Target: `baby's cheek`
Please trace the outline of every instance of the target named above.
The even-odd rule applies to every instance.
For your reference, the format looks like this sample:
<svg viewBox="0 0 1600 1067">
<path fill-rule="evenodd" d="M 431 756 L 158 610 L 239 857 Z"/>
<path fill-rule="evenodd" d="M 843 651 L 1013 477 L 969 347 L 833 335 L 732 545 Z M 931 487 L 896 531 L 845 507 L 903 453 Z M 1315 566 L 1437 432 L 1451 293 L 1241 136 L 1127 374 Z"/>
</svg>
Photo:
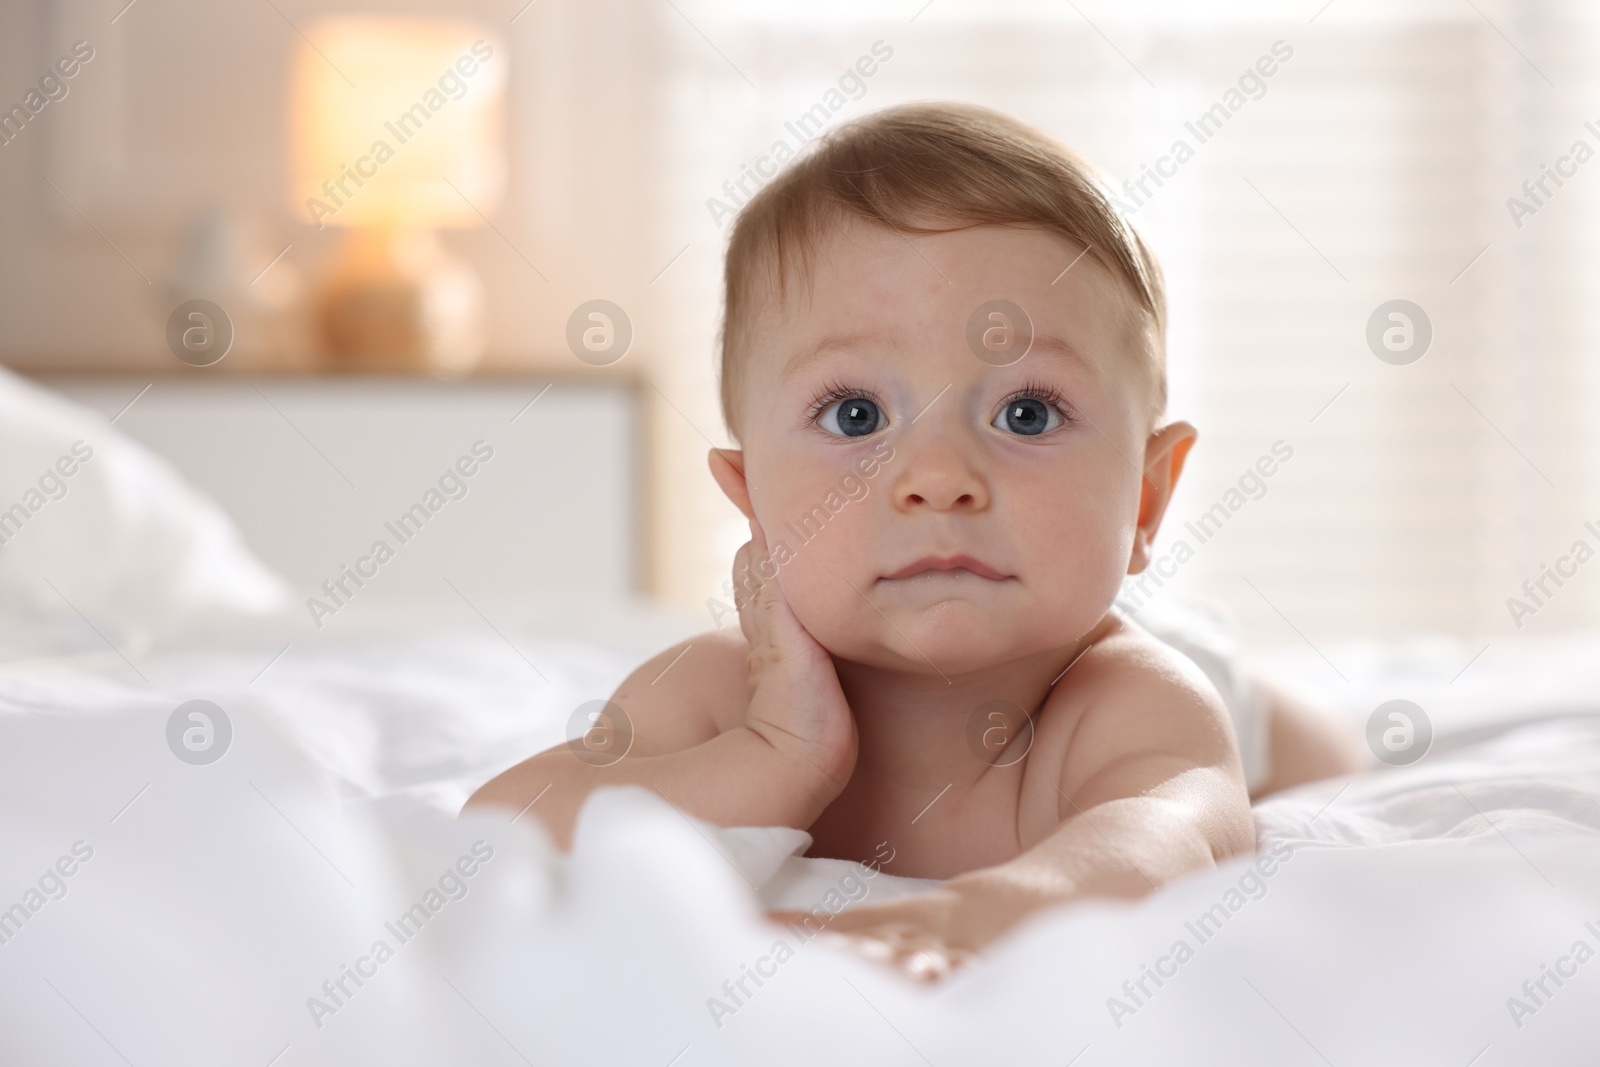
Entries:
<svg viewBox="0 0 1600 1067">
<path fill-rule="evenodd" d="M 1071 628 L 1087 618 L 1096 623 L 1118 594 L 1126 570 L 1132 543 L 1132 523 L 1120 521 L 1111 506 L 1094 507 L 1054 515 L 1039 527 L 1053 532 L 1047 541 L 1033 542 L 1023 574 L 1036 596 L 1048 599 L 1048 614 L 1061 617 L 1061 625 Z"/>
<path fill-rule="evenodd" d="M 849 582 L 854 581 L 857 588 L 863 587 L 863 580 L 851 571 L 849 553 L 831 544 L 833 531 L 828 531 L 797 550 L 789 562 L 779 568 L 779 580 L 785 599 L 799 621 L 817 641 L 833 652 L 843 654 L 860 626 L 860 611 L 869 608 Z"/>
<path fill-rule="evenodd" d="M 1108 611 L 1119 594 L 1126 576 L 1133 543 L 1132 527 L 1112 529 L 1098 547 L 1098 557 L 1093 575 L 1086 575 L 1083 581 L 1087 598 Z"/>
</svg>

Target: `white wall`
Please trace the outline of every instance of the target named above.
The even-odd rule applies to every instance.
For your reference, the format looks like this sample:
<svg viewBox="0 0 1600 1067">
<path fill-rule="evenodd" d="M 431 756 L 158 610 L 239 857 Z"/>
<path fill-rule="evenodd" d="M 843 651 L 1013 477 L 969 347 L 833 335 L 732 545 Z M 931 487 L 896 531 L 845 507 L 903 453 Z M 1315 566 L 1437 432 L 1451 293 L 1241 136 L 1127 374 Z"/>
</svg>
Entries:
<svg viewBox="0 0 1600 1067">
<path fill-rule="evenodd" d="M 1225 602 L 1261 643 L 1436 630 L 1492 639 L 1515 632 L 1505 601 L 1600 519 L 1593 245 L 1600 163 L 1585 168 L 1518 229 L 1504 201 L 1586 134 L 1596 36 L 1579 7 L 1550 2 L 1233 4 L 932 3 L 539 2 L 511 22 L 519 2 L 470 6 L 510 42 L 513 186 L 496 226 L 450 236 L 489 282 L 492 346 L 498 360 L 566 359 L 560 334 L 570 308 L 599 295 L 629 307 L 639 335 L 629 366 L 647 373 L 652 589 L 692 605 L 716 593 L 740 533 L 703 468 L 707 444 L 723 442 L 712 366 L 724 238 L 704 203 L 879 38 L 896 54 L 836 121 L 901 100 L 940 96 L 994 104 L 1035 122 L 1099 162 L 1115 182 L 1133 176 L 1279 38 L 1295 57 L 1137 216 L 1162 258 L 1170 284 L 1172 411 L 1200 424 L 1203 439 L 1173 510 L 1179 520 L 1199 514 L 1279 438 L 1293 445 L 1296 458 L 1185 567 L 1171 587 Z M 110 25 L 115 5 L 36 2 L 0 10 L 0 103 L 12 99 L 74 38 L 92 39 L 98 56 L 20 141 L 0 151 L 0 359 L 161 360 L 162 285 L 185 215 L 210 202 L 239 216 L 252 238 L 241 260 L 262 265 L 287 242 L 294 248 L 273 274 L 314 276 L 330 245 L 282 204 L 282 76 L 296 31 L 268 5 L 142 0 Z M 1362 340 L 1367 314 L 1393 296 L 1423 304 L 1436 329 L 1430 354 L 1407 368 L 1379 363 Z M 1600 564 L 1584 572 L 1526 624 L 1533 630 L 1600 623 Z M 318 4 L 280 3 L 290 20 L 310 18 Z M 98 234 L 45 182 L 48 177 L 93 219 Z M 271 343 L 294 345 L 292 322 Z"/>
</svg>

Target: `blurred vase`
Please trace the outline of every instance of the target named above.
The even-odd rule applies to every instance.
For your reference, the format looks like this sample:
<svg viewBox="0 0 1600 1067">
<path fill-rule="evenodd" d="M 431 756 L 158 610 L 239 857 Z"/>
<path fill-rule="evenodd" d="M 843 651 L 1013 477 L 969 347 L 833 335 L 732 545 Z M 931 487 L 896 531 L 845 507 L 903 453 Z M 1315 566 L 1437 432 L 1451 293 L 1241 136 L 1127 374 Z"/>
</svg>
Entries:
<svg viewBox="0 0 1600 1067">
<path fill-rule="evenodd" d="M 431 229 L 363 227 L 347 231 L 337 261 L 323 282 L 315 312 L 329 368 L 347 372 L 378 371 L 459 375 L 476 367 L 485 349 L 483 284 L 469 264 L 448 252 Z"/>
</svg>

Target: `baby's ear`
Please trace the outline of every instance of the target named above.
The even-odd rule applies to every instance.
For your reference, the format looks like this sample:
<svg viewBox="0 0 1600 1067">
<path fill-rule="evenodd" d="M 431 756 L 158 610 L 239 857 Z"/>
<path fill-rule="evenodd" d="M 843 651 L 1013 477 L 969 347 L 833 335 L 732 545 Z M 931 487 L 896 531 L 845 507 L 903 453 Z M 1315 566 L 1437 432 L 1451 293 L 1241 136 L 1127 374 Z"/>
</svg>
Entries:
<svg viewBox="0 0 1600 1067">
<path fill-rule="evenodd" d="M 1190 423 L 1179 421 L 1164 427 L 1154 435 L 1153 440 L 1159 440 L 1166 451 L 1167 458 L 1164 462 L 1169 482 L 1168 495 L 1174 489 L 1184 467 L 1188 455 L 1197 440 L 1198 432 Z"/>
<path fill-rule="evenodd" d="M 728 499 L 748 518 L 754 518 L 747 483 L 744 474 L 744 458 L 741 450 L 713 448 L 709 451 L 708 460 L 712 475 Z"/>
<path fill-rule="evenodd" d="M 1150 561 L 1150 549 L 1190 450 L 1197 436 L 1196 430 L 1188 422 L 1176 421 L 1156 430 L 1147 441 L 1139 511 L 1128 573 L 1141 573 Z"/>
</svg>

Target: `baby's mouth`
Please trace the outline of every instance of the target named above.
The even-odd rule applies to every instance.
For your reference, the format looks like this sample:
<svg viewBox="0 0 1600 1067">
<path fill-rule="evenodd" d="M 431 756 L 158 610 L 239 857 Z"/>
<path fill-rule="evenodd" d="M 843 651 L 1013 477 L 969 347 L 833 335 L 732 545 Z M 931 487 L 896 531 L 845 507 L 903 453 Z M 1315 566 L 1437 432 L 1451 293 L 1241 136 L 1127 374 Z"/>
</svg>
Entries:
<svg viewBox="0 0 1600 1067">
<path fill-rule="evenodd" d="M 925 576 L 974 577 L 1000 582 L 1010 577 L 978 559 L 965 555 L 947 557 L 927 556 L 917 560 L 882 578 L 886 582 Z"/>
</svg>

